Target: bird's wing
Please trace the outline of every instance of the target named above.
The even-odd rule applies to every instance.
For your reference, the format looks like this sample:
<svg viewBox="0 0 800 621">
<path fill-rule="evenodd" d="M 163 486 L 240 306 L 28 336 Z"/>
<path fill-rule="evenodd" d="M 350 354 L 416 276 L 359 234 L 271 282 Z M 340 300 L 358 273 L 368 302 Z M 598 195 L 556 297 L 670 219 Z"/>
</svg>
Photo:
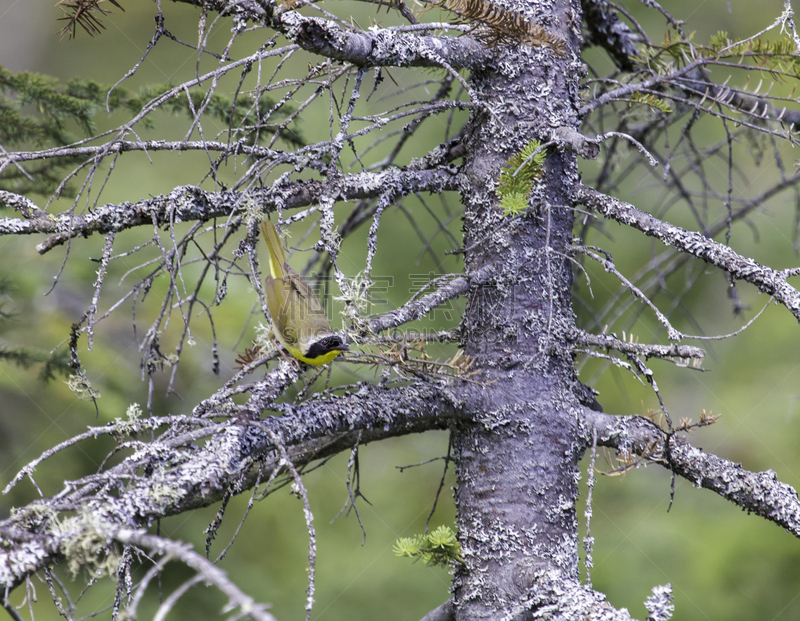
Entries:
<svg viewBox="0 0 800 621">
<path fill-rule="evenodd" d="M 320 300 L 305 280 L 300 276 L 287 264 L 283 247 L 274 225 L 268 219 L 261 222 L 261 229 L 269 251 L 270 275 L 265 277 L 265 290 L 268 309 L 273 321 L 273 331 L 278 339 L 286 346 L 297 346 L 304 351 L 311 344 L 323 336 L 332 333 L 332 328 Z"/>
<path fill-rule="evenodd" d="M 298 335 L 298 340 L 306 347 L 320 338 L 333 332 L 331 325 L 323 306 L 318 297 L 306 281 L 287 265 L 286 270 L 288 279 L 291 283 L 291 290 L 289 294 L 291 300 L 290 304 L 294 304 L 295 319 L 302 325 L 302 333 Z"/>
<path fill-rule="evenodd" d="M 304 305 L 303 310 L 304 313 L 314 315 L 325 314 L 324 307 L 316 294 L 306 281 L 289 266 L 284 265 L 285 275 L 291 282 L 293 288 L 296 293 L 301 299 Z"/>
<path fill-rule="evenodd" d="M 280 279 L 285 277 L 284 271 L 286 264 L 286 259 L 284 250 L 276 229 L 270 220 L 266 219 L 261 222 L 261 230 L 267 245 L 269 253 L 270 265 L 270 272 L 273 279 Z"/>
<path fill-rule="evenodd" d="M 298 337 L 297 331 L 290 318 L 291 310 L 294 306 L 289 298 L 291 294 L 290 285 L 283 279 L 265 276 L 265 291 L 268 309 L 273 322 L 273 333 L 283 345 L 292 345 L 297 343 Z"/>
</svg>

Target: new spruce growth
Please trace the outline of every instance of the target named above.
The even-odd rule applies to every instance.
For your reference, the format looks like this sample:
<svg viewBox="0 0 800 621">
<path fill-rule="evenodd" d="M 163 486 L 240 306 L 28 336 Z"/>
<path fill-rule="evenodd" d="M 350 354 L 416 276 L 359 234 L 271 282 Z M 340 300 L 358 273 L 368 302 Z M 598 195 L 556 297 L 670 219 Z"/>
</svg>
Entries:
<svg viewBox="0 0 800 621">
<path fill-rule="evenodd" d="M 518 153 L 511 157 L 507 165 L 502 168 L 498 180 L 497 194 L 500 200 L 500 205 L 505 215 L 510 216 L 517 215 L 528 208 L 528 198 L 533 188 L 533 181 L 542 174 L 542 169 L 546 156 L 546 151 L 542 149 L 540 141 L 532 140 Z"/>
<path fill-rule="evenodd" d="M 394 547 L 394 551 L 397 556 L 412 558 L 423 561 L 430 566 L 443 566 L 462 561 L 460 545 L 457 540 L 455 532 L 449 526 L 441 526 L 426 535 L 417 535 L 410 537 L 398 539 Z"/>
</svg>

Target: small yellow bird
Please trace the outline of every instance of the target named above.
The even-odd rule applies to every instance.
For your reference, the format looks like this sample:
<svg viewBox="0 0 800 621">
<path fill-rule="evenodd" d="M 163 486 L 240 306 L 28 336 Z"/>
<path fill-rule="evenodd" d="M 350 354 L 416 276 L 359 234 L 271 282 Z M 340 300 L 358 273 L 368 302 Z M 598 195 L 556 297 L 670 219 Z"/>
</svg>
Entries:
<svg viewBox="0 0 800 621">
<path fill-rule="evenodd" d="M 272 333 L 283 348 L 300 361 L 312 365 L 323 365 L 332 361 L 337 355 L 349 349 L 340 336 L 334 333 L 329 320 L 319 299 L 306 282 L 287 264 L 284 250 L 274 225 L 268 219 L 261 222 L 261 228 L 269 253 L 270 275 L 265 277 L 265 290 L 268 309 L 273 323 Z"/>
</svg>

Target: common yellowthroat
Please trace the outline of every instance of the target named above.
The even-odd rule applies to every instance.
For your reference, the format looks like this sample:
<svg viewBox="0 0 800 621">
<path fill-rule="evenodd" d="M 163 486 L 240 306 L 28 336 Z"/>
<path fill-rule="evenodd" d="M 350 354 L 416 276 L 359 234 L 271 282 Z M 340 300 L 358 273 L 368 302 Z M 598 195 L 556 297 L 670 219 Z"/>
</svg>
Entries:
<svg viewBox="0 0 800 621">
<path fill-rule="evenodd" d="M 300 361 L 312 365 L 323 365 L 329 363 L 339 354 L 349 349 L 342 338 L 334 333 L 320 300 L 305 281 L 287 264 L 284 250 L 274 225 L 268 220 L 264 220 L 260 226 L 269 252 L 270 275 L 265 277 L 265 290 L 268 309 L 273 323 L 273 334 L 283 348 Z"/>
</svg>

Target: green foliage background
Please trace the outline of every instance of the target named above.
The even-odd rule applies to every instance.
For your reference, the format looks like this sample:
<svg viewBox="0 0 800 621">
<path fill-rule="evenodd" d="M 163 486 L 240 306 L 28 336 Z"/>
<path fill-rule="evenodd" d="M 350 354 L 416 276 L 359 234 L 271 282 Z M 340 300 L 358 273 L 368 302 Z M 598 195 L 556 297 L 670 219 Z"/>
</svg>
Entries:
<svg viewBox="0 0 800 621">
<path fill-rule="evenodd" d="M 615 604 L 642 619 L 646 614 L 642 602 L 653 585 L 669 582 L 674 586 L 678 619 L 797 619 L 800 615 L 800 543 L 777 528 L 684 481 L 677 482 L 674 506 L 668 514 L 670 476 L 655 466 L 615 478 L 601 478 L 596 487 L 592 531 L 595 541 L 593 582 Z M 366 446 L 361 453 L 362 491 L 372 504 L 358 505 L 367 533 L 366 543 L 353 514 L 330 523 L 345 502 L 347 455 L 339 456 L 306 478 L 318 531 L 318 568 L 315 619 L 378 618 L 388 621 L 416 619 L 448 597 L 449 572 L 396 558 L 391 550 L 396 538 L 422 532 L 442 472 L 440 461 L 401 472 L 396 468 L 446 453 L 446 433 L 433 433 Z M 697 416 L 702 409 L 723 415 L 719 423 L 691 438 L 697 445 L 755 470 L 774 469 L 782 480 L 799 489 L 800 340 L 796 323 L 783 308 L 771 307 L 753 326 L 735 339 L 709 343 L 704 374 L 656 361 L 651 363 L 673 417 Z M 87 428 L 122 416 L 131 402 L 146 402 L 146 384 L 140 383 L 139 356 L 128 313 L 99 326 L 93 352 L 83 351 L 83 361 L 92 383 L 102 392 L 97 420 L 93 404 L 77 401 L 61 381 L 39 384 L 35 372 L 0 364 L 0 482 L 4 486 L 23 465 L 47 449 Z M 39 71 L 65 80 L 79 75 L 112 85 L 138 60 L 152 34 L 153 4 L 129 2 L 105 20 L 107 32 L 97 38 L 58 39 L 58 11 L 46 3 L 19 3 L 0 7 L 0 63 L 10 69 Z M 90 299 L 102 238 L 77 241 L 57 288 L 46 296 L 65 254 L 61 249 L 40 257 L 33 248 L 41 240 L 0 238 L 0 266 L 16 288 L 6 305 L 17 317 L 0 325 L 0 343 L 51 350 L 68 336 L 69 325 L 81 317 Z M 273 603 L 273 613 L 283 621 L 303 619 L 307 541 L 300 502 L 284 488 L 256 505 L 222 565 L 253 598 Z M 253 336 L 253 320 L 240 342 L 242 327 L 257 298 L 241 278 L 215 316 L 222 359 L 220 378 L 210 373 L 208 336 L 198 329 L 198 343 L 186 356 L 177 387 L 180 397 L 165 397 L 166 375 L 156 387 L 154 409 L 157 413 L 183 413 L 232 375 L 233 358 Z M 410 275 L 461 269 L 455 258 L 444 259 L 445 241 L 441 235 L 433 248 L 443 265 L 413 250 L 420 244 L 406 217 L 395 211 L 384 216 L 385 231 L 374 272 L 389 276 L 388 306 L 401 304 L 415 279 Z M 125 169 L 112 176 L 101 202 L 133 200 L 171 190 L 176 184 L 195 183 L 208 166 L 203 154 L 170 155 L 151 164 L 144 154 L 125 154 Z M 738 251 L 779 269 L 799 263 L 793 248 L 794 202 L 788 194 L 752 218 L 756 229 L 736 225 L 732 243 Z M 725 29 L 735 36 L 747 36 L 773 20 L 782 3 L 731 0 L 729 13 L 723 3 L 669 2 L 667 8 L 698 30 L 696 41 Z M 650 391 L 622 372 L 591 361 L 582 365 L 582 378 L 596 387 L 607 413 L 643 413 L 657 405 Z M 729 333 L 742 326 L 726 297 L 727 282 L 721 274 L 709 270 L 683 304 L 708 335 Z M 59 455 L 38 469 L 37 481 L 47 495 L 58 491 L 61 480 L 93 473 L 112 444 L 99 439 Z M 190 49 L 162 42 L 126 88 L 186 79 L 194 73 L 196 56 Z M 607 246 L 623 273 L 632 273 L 659 248 L 611 223 L 587 242 Z M 204 531 L 217 510 L 213 508 L 163 521 L 160 532 L 204 547 Z M 186 596 L 177 616 L 206 618 L 225 603 L 211 590 L 199 587 Z M 197 11 L 182 5 L 165 4 L 168 29 L 187 42 L 196 40 Z M 238 527 L 248 494 L 234 500 L 211 551 L 218 554 Z M 624 198 L 647 210 L 651 182 L 645 172 L 626 185 Z M 0 516 L 37 496 L 26 481 L 0 500 Z M 616 288 L 611 278 L 591 269 L 594 306 L 599 307 Z M 646 312 L 632 330 L 642 341 L 666 339 Z M 453 522 L 450 475 L 432 526 Z M 113 590 L 102 586 L 85 595 L 85 611 L 111 604 Z M 58 619 L 42 583 L 35 608 L 38 619 Z M 101 308 L 115 301 L 112 291 L 130 264 L 113 266 Z M 661 19 L 637 6 L 631 8 L 645 28 L 663 31 Z M 767 301 L 744 285 L 739 294 L 749 304 L 748 319 Z M 352 3 L 352 13 L 363 26 L 376 17 L 371 8 Z M 163 576 L 164 593 L 187 576 L 178 568 Z M 305 118 L 302 131 L 316 132 L 328 122 L 325 116 Z M 351 252 L 353 276 L 364 252 L 355 238 L 345 253 Z M 118 236 L 117 247 L 136 244 L 143 234 L 132 232 Z M 221 26 L 212 35 L 212 44 L 222 47 L 229 31 Z M 98 115 L 101 128 L 117 125 L 124 117 Z M 458 308 L 451 320 L 438 313 L 433 325 L 455 325 Z M 598 455 L 598 469 L 614 467 L 613 457 Z M 696 333 L 687 316 L 676 320 L 677 328 Z M 746 177 L 755 185 L 765 171 L 752 167 Z M 173 131 L 166 115 L 153 136 Z M 335 365 L 341 379 L 352 373 L 346 364 Z M 411 82 L 414 77 L 392 70 L 395 80 Z M 82 581 L 62 576 L 77 593 Z M 153 615 L 156 598 L 142 612 L 142 618 Z M 20 605 L 24 596 L 20 589 L 11 600 Z M 691 226 L 677 211 L 672 220 Z M 458 218 L 449 227 L 458 236 Z M 680 291 L 682 273 L 672 283 Z"/>
</svg>

